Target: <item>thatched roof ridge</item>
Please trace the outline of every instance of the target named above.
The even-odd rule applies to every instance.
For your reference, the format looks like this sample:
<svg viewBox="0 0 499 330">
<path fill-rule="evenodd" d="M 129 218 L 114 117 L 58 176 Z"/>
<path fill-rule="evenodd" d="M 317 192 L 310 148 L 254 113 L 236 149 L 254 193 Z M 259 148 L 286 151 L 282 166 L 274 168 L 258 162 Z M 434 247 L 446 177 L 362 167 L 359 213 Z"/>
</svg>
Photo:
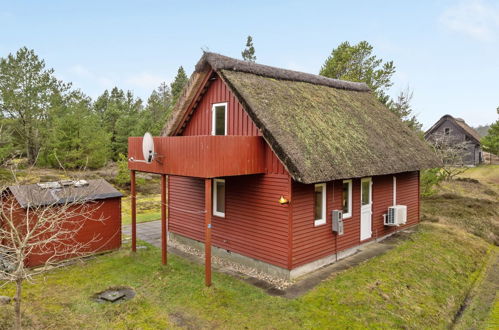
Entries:
<svg viewBox="0 0 499 330">
<path fill-rule="evenodd" d="M 274 67 L 236 59 L 214 53 L 206 52 L 204 54 L 196 66 L 196 72 L 203 71 L 207 64 L 216 71 L 225 70 L 249 73 L 265 77 L 284 80 L 306 82 L 319 85 L 348 90 L 359 91 L 371 91 L 365 83 L 353 82 L 329 78 L 322 76 L 306 73 Z"/>
</svg>

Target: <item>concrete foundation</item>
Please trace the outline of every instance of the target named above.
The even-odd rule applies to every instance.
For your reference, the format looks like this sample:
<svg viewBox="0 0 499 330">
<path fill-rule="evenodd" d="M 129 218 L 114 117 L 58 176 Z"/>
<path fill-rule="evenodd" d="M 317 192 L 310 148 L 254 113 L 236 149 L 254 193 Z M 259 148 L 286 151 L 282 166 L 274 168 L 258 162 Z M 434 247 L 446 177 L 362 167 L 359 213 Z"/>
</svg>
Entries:
<svg viewBox="0 0 499 330">
<path fill-rule="evenodd" d="M 269 274 L 270 276 L 287 280 L 292 280 L 307 274 L 327 265 L 329 265 L 339 260 L 343 259 L 356 253 L 360 250 L 375 242 L 378 242 L 394 234 L 395 232 L 359 245 L 322 258 L 290 270 L 267 263 L 263 261 L 239 254 L 228 250 L 212 246 L 212 255 L 229 260 L 229 261 L 253 268 L 261 272 Z M 169 239 L 180 244 L 186 245 L 201 251 L 204 251 L 204 243 L 169 231 Z"/>
</svg>

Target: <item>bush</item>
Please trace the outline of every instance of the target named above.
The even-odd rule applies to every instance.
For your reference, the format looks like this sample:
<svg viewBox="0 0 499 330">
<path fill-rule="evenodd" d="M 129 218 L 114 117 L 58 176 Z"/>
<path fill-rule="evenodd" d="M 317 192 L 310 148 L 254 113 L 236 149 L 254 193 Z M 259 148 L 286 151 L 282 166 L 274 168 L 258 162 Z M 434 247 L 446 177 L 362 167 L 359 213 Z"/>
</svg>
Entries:
<svg viewBox="0 0 499 330">
<path fill-rule="evenodd" d="M 439 184 L 445 177 L 441 172 L 441 168 L 433 168 L 435 169 L 430 169 L 422 171 L 420 177 L 421 195 L 424 197 L 432 196 L 436 191 L 435 186 Z"/>
<path fill-rule="evenodd" d="M 122 187 L 129 186 L 130 184 L 130 172 L 128 168 L 128 160 L 126 156 L 124 154 L 120 153 L 119 158 L 117 162 L 118 167 L 118 171 L 114 179 L 114 182 L 118 185 Z"/>
</svg>

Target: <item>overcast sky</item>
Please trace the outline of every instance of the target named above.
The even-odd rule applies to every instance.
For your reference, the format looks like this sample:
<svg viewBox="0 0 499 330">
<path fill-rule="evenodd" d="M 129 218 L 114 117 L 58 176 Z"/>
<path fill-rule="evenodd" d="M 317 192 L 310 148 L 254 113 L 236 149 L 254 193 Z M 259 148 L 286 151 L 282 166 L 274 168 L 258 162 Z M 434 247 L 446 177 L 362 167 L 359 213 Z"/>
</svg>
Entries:
<svg viewBox="0 0 499 330">
<path fill-rule="evenodd" d="M 414 91 L 413 108 L 426 129 L 441 116 L 448 113 L 463 118 L 472 125 L 486 124 L 497 120 L 496 109 L 499 103 L 499 1 L 482 0 L 400 1 L 183 1 L 176 2 L 159 1 L 8 1 L 0 0 L 0 56 L 3 57 L 23 46 L 34 49 L 46 62 L 47 66 L 55 69 L 57 77 L 70 82 L 93 98 L 112 86 L 133 90 L 136 95 L 146 100 L 152 90 L 163 81 L 170 82 L 181 64 L 190 73 L 204 49 L 239 58 L 248 34 L 253 35 L 257 62 L 316 74 L 332 49 L 345 40 L 355 43 L 362 40 L 370 41 L 378 57 L 394 61 L 397 69 L 391 94 L 395 95 L 408 86 Z"/>
</svg>

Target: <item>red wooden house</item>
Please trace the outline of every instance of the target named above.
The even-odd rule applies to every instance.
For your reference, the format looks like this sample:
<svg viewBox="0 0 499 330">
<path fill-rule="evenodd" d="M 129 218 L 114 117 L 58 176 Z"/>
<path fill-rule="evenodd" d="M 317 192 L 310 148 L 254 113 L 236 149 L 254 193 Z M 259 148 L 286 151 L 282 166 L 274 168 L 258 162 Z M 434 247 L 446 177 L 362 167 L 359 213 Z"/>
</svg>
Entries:
<svg viewBox="0 0 499 330">
<path fill-rule="evenodd" d="M 150 164 L 130 161 L 129 168 L 133 171 L 163 173 L 164 183 L 168 174 L 168 230 L 173 238 L 188 244 L 210 240 L 216 252 L 282 277 L 292 278 L 332 262 L 353 252 L 361 245 L 417 223 L 419 219 L 419 169 L 436 166 L 437 161 L 423 141 L 376 99 L 365 84 L 349 82 L 246 62 L 211 53 L 204 53 L 161 136 L 154 139 L 158 158 Z M 406 213 L 406 221 L 399 226 L 384 225 L 389 208 L 396 205 L 403 207 L 392 210 L 397 217 Z M 129 138 L 129 157 L 141 159 L 141 138 Z M 333 210 L 342 211 L 343 232 L 332 231 Z"/>
</svg>

